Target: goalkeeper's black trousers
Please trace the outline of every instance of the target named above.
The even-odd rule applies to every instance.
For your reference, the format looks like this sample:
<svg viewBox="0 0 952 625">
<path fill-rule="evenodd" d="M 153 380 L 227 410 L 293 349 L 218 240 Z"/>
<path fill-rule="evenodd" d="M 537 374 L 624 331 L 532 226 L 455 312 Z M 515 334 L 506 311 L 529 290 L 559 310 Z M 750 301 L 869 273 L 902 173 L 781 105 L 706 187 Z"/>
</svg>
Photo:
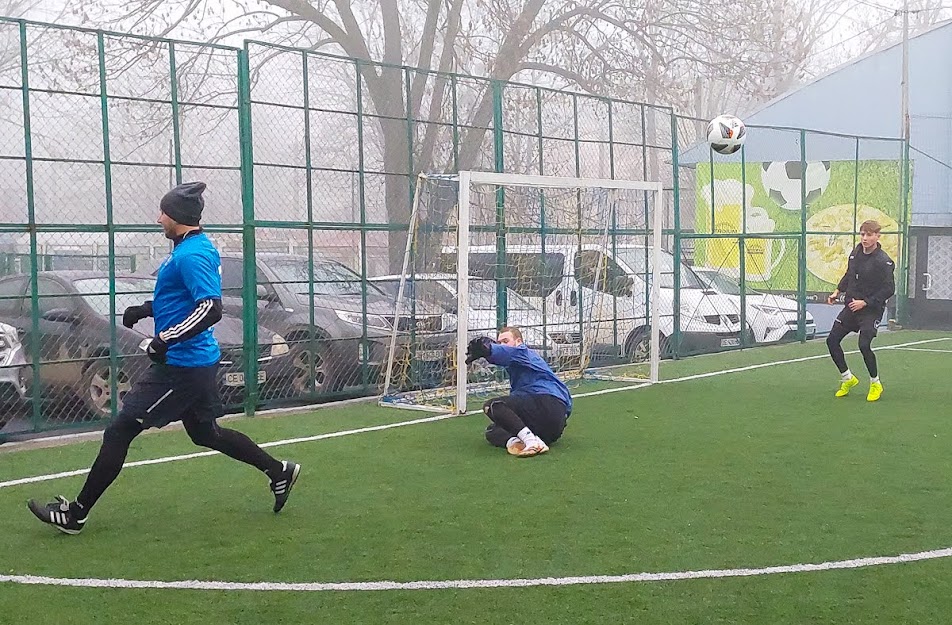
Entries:
<svg viewBox="0 0 952 625">
<path fill-rule="evenodd" d="M 535 394 L 531 395 L 512 395 L 488 400 L 483 407 L 484 412 L 493 423 L 486 429 L 486 438 L 493 445 L 504 447 L 509 438 L 516 436 L 522 429 L 527 427 L 547 444 L 551 444 L 560 438 L 566 426 L 568 417 L 566 405 L 559 399 L 551 395 Z"/>
<path fill-rule="evenodd" d="M 104 432 L 102 446 L 76 502 L 88 511 L 119 475 L 131 443 L 142 431 L 151 427 L 160 428 L 174 421 L 181 420 L 188 435 L 195 444 L 213 449 L 268 473 L 278 474 L 282 468 L 281 464 L 262 449 L 243 433 L 219 427 L 216 420 L 222 413 L 218 384 L 218 366 L 195 368 L 187 368 L 153 364 L 134 385 L 124 398 L 122 408 Z"/>
</svg>

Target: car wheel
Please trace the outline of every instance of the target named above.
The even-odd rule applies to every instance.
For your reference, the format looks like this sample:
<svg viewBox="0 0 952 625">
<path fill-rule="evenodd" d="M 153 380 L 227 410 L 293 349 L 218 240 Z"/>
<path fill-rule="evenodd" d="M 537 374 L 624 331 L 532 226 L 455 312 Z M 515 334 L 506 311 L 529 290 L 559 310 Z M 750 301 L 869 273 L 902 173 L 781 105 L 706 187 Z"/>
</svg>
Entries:
<svg viewBox="0 0 952 625">
<path fill-rule="evenodd" d="M 81 398 L 88 411 L 97 419 L 111 419 L 113 403 L 117 412 L 121 409 L 123 399 L 132 387 L 130 376 L 120 365 L 116 372 L 116 396 L 114 397 L 112 391 L 112 373 L 109 359 L 98 359 L 87 366 L 84 372 L 81 385 Z"/>
<path fill-rule="evenodd" d="M 25 374 L 26 367 L 21 367 L 17 372 L 16 384 L 20 388 L 15 388 L 8 386 L 0 387 L 3 389 L 0 393 L 0 431 L 12 420 L 12 417 L 23 412 L 27 404 L 26 400 L 24 400 L 26 379 Z"/>
<path fill-rule="evenodd" d="M 625 352 L 629 362 L 635 363 L 648 362 L 650 359 L 650 334 L 647 328 L 640 328 L 631 335 L 626 342 Z M 659 358 L 663 359 L 671 357 L 669 339 L 664 334 L 660 334 Z"/>
<path fill-rule="evenodd" d="M 317 340 L 309 344 L 306 338 L 293 347 L 289 356 L 290 364 L 293 369 L 291 381 L 291 389 L 293 396 L 328 393 L 334 390 L 335 378 L 335 370 L 327 342 L 323 340 Z"/>
</svg>

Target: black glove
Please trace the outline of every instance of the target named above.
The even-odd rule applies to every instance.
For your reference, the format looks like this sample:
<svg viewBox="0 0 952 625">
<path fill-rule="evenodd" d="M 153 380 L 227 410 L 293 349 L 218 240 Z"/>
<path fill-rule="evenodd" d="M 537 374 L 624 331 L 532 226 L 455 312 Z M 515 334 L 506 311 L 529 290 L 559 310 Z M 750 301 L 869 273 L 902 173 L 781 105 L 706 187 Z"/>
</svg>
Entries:
<svg viewBox="0 0 952 625">
<path fill-rule="evenodd" d="M 128 328 L 131 328 L 141 319 L 153 316 L 152 303 L 151 301 L 147 301 L 143 304 L 138 306 L 131 306 L 125 309 L 122 319 L 123 325 Z"/>
<path fill-rule="evenodd" d="M 168 348 L 168 344 L 158 336 L 155 336 L 146 349 L 147 356 L 155 363 L 160 364 L 165 364 Z"/>
<path fill-rule="evenodd" d="M 467 365 L 480 358 L 487 358 L 491 355 L 491 351 L 494 341 L 488 337 L 483 336 L 474 339 L 469 342 L 467 350 L 467 357 L 465 361 Z"/>
</svg>

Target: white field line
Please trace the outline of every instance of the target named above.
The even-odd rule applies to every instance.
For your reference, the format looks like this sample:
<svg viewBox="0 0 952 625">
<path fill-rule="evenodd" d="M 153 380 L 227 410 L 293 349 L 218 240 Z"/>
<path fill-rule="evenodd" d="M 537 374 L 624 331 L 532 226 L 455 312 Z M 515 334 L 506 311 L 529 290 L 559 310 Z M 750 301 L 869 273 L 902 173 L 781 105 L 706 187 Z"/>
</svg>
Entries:
<svg viewBox="0 0 952 625">
<path fill-rule="evenodd" d="M 906 563 L 952 557 L 952 547 L 915 553 L 803 564 L 782 565 L 757 568 L 725 569 L 608 575 L 507 579 L 473 579 L 397 582 L 391 581 L 359 582 L 238 582 L 189 580 L 175 581 L 81 578 L 64 578 L 28 575 L 0 575 L 0 583 L 90 588 L 169 589 L 215 591 L 263 591 L 296 592 L 423 590 L 587 585 L 617 583 L 634 583 L 744 577 L 863 568 Z"/>
<path fill-rule="evenodd" d="M 263 448 L 268 448 L 340 437 L 444 420 L 478 413 L 482 410 L 474 410 L 460 415 L 446 414 L 381 425 L 305 437 L 275 441 L 259 444 Z M 748 371 L 762 368 L 825 358 L 830 356 L 823 354 L 728 369 L 659 381 L 658 384 L 667 384 Z M 25 484 L 41 482 L 88 474 L 89 468 L 16 479 L 0 482 L 0 489 Z M 125 463 L 122 468 L 152 465 L 217 455 L 218 451 L 205 451 Z M 574 394 L 572 398 L 577 398 L 646 388 L 653 385 L 643 383 L 633 385 Z M 951 336 L 880 347 L 876 350 L 898 349 L 916 345 L 952 340 Z M 856 354 L 859 350 L 852 350 L 845 354 Z"/>
<path fill-rule="evenodd" d="M 907 347 L 896 347 L 895 349 L 898 351 L 926 352 L 935 353 L 952 353 L 952 350 L 932 349 L 927 348 Z"/>
<path fill-rule="evenodd" d="M 276 447 L 298 443 L 334 438 L 363 433 L 454 418 L 459 415 L 445 414 L 426 418 L 336 432 L 299 438 L 279 440 L 260 444 L 262 448 Z M 219 455 L 219 451 L 204 451 L 193 453 L 125 463 L 122 468 L 160 464 L 183 460 Z M 76 470 L 0 482 L 0 488 L 4 488 L 23 484 L 39 482 L 87 474 L 89 469 Z"/>
<path fill-rule="evenodd" d="M 660 380 L 655 384 L 664 384 L 675 383 L 718 376 L 726 374 L 744 372 L 773 366 L 830 358 L 828 354 L 816 355 L 739 367 L 685 376 L 668 380 Z M 909 346 L 952 340 L 952 336 L 933 339 L 928 339 L 900 344 L 878 347 L 873 351 L 909 349 L 907 351 L 927 351 L 923 349 L 917 350 Z M 580 397 L 607 394 L 636 389 L 652 385 L 647 383 L 637 385 L 612 388 L 575 395 L 572 397 Z M 847 355 L 858 354 L 859 349 L 843 352 Z"/>
</svg>

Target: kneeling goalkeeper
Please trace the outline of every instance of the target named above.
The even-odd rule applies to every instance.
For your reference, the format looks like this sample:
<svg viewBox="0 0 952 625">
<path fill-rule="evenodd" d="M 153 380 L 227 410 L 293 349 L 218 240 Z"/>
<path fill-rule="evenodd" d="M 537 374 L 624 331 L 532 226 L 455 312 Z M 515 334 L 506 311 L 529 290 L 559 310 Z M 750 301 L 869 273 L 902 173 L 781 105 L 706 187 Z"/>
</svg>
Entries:
<svg viewBox="0 0 952 625">
<path fill-rule="evenodd" d="M 486 431 L 486 438 L 493 445 L 506 448 L 510 454 L 522 457 L 529 457 L 545 453 L 549 450 L 549 445 L 561 437 L 572 409 L 572 399 L 568 388 L 554 373 L 544 359 L 525 345 L 520 330 L 513 327 L 503 327 L 495 342 L 488 337 L 480 337 L 472 340 L 468 346 L 466 364 L 484 357 L 489 363 L 507 368 L 509 374 L 511 391 L 509 396 L 487 400 L 482 409 L 492 422 Z"/>
</svg>

